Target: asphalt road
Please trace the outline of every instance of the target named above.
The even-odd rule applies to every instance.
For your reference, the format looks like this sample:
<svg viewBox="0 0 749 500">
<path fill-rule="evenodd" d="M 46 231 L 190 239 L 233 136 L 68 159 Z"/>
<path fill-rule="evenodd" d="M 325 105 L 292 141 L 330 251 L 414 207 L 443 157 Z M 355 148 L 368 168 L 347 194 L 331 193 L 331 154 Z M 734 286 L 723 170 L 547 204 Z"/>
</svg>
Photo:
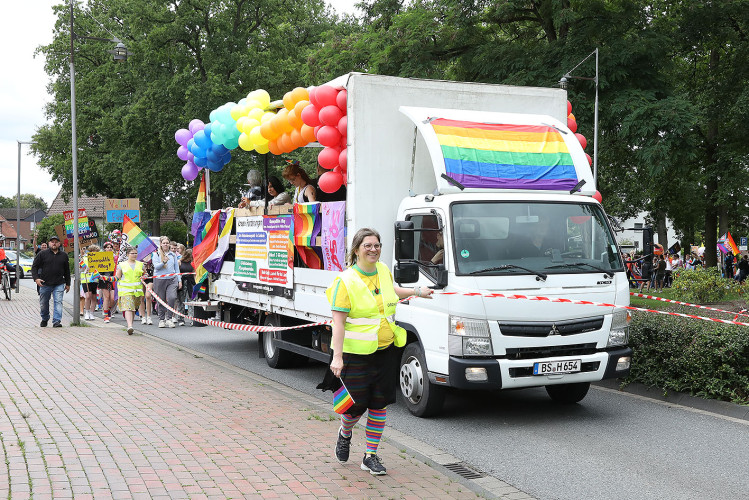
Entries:
<svg viewBox="0 0 749 500">
<path fill-rule="evenodd" d="M 431 419 L 417 419 L 397 404 L 388 409 L 388 424 L 409 435 L 435 446 L 496 477 L 540 499 L 729 499 L 749 498 L 749 423 L 593 386 L 587 397 L 578 405 L 560 406 L 551 402 L 543 389 L 489 393 L 455 392 L 448 395 L 442 415 Z M 324 373 L 324 365 L 312 361 L 306 367 L 284 370 L 272 370 L 259 355 L 256 334 L 206 327 L 182 327 L 167 329 L 137 325 L 137 329 L 217 358 L 325 400 L 330 400 L 332 395 L 315 390 Z M 331 451 L 335 440 L 331 435 Z"/>
</svg>

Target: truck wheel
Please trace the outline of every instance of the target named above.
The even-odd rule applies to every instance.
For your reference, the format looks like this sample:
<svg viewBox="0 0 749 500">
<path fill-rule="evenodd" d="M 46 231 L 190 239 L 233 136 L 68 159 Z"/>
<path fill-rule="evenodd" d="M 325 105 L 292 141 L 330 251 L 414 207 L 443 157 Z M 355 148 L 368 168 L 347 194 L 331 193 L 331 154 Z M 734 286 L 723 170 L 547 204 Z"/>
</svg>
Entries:
<svg viewBox="0 0 749 500">
<path fill-rule="evenodd" d="M 546 390 L 551 399 L 556 402 L 566 404 L 572 404 L 581 401 L 586 395 L 590 387 L 590 383 L 587 382 L 583 383 L 577 383 L 554 385 L 550 385 L 546 386 Z"/>
<path fill-rule="evenodd" d="M 262 337 L 262 346 L 267 364 L 272 368 L 281 369 L 302 364 L 302 361 L 306 361 L 306 357 L 278 348 L 273 344 L 274 332 L 263 332 Z M 282 326 L 280 318 L 274 314 L 268 316 L 265 322 L 265 326 Z"/>
<path fill-rule="evenodd" d="M 406 346 L 401 358 L 399 374 L 399 380 L 402 398 L 410 412 L 414 415 L 420 417 L 434 416 L 440 412 L 444 401 L 445 389 L 429 381 L 423 350 L 418 342 L 414 342 Z"/>
</svg>

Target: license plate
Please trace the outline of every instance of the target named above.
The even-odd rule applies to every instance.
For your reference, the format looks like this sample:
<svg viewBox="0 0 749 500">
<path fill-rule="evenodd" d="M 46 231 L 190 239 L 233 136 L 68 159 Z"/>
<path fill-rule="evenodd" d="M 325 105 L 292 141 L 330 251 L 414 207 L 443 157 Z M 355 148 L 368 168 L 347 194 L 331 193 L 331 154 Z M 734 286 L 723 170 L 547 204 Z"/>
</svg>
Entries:
<svg viewBox="0 0 749 500">
<path fill-rule="evenodd" d="M 533 370 L 533 375 L 544 375 L 564 373 L 573 373 L 580 372 L 581 368 L 581 360 L 577 359 L 578 360 L 569 360 L 551 361 L 534 363 Z"/>
</svg>

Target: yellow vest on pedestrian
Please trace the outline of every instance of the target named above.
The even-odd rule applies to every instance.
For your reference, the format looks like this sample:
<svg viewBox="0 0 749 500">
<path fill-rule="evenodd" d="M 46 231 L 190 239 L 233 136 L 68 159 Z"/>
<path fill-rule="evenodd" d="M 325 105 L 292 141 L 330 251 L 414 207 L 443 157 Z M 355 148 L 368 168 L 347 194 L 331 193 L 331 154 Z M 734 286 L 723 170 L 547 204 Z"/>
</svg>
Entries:
<svg viewBox="0 0 749 500">
<path fill-rule="evenodd" d="M 88 258 L 88 254 L 81 256 L 81 271 L 80 273 L 81 283 L 88 283 L 92 282 L 93 273 L 90 272 L 89 267 Z"/>
<path fill-rule="evenodd" d="M 143 263 L 139 261 L 136 261 L 134 266 L 130 266 L 129 262 L 126 261 L 119 264 L 122 271 L 122 277 L 117 284 L 118 294 L 121 296 L 131 295 L 136 296 L 144 296 L 143 287 L 140 279 L 143 274 Z"/>
<path fill-rule="evenodd" d="M 380 313 L 377 301 L 368 287 L 352 267 L 339 275 L 346 288 L 351 304 L 351 309 L 348 314 L 344 328 L 343 352 L 354 354 L 370 354 L 376 351 L 378 347 L 378 334 L 382 318 L 387 321 L 394 334 L 394 343 L 396 347 L 404 347 L 406 340 L 406 331 L 395 324 L 394 315 L 399 298 L 395 292 L 392 282 L 388 280 L 380 282 L 384 310 L 384 314 Z M 389 275 L 389 271 L 384 264 L 376 262 L 377 270 L 380 276 Z M 325 292 L 332 305 L 332 286 Z"/>
</svg>

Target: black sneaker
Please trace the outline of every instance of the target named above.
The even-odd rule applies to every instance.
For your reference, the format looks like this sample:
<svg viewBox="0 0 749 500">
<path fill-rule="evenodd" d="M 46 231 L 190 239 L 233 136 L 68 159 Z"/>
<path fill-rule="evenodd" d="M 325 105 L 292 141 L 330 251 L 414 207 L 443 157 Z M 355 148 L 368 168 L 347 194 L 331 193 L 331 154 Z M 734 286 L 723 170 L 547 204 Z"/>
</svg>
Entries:
<svg viewBox="0 0 749 500">
<path fill-rule="evenodd" d="M 347 462 L 349 458 L 350 450 L 351 436 L 347 438 L 342 435 L 340 427 L 337 441 L 335 449 L 335 454 L 338 461 L 342 464 Z"/>
<path fill-rule="evenodd" d="M 40 323 L 40 327 L 46 327 L 48 324 L 48 320 L 42 320 Z"/>
<path fill-rule="evenodd" d="M 59 322 L 54 322 L 53 325 L 54 328 L 58 328 L 62 327 L 62 324 Z"/>
<path fill-rule="evenodd" d="M 367 470 L 373 475 L 383 475 L 387 474 L 386 469 L 376 454 L 365 454 L 363 461 L 361 465 L 361 469 L 366 471 Z"/>
</svg>

